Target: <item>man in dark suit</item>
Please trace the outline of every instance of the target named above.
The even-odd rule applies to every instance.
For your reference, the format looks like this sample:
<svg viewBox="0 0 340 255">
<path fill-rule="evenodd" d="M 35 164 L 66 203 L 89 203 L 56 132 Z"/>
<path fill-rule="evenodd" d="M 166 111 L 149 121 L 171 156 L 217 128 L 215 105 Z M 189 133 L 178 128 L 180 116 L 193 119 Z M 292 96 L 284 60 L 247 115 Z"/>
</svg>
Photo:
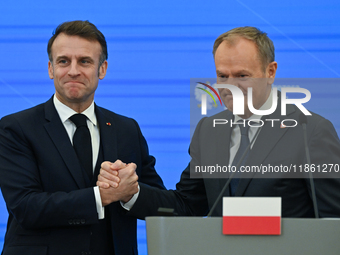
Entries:
<svg viewBox="0 0 340 255">
<path fill-rule="evenodd" d="M 253 27 L 239 27 L 231 30 L 223 34 L 216 39 L 213 51 L 215 62 L 217 78 L 217 83 L 231 84 L 238 87 L 242 91 L 245 98 L 244 103 L 244 113 L 239 115 L 233 114 L 233 96 L 230 90 L 225 88 L 219 89 L 220 96 L 228 110 L 208 118 L 203 118 L 197 125 L 190 147 L 191 162 L 182 174 L 175 190 L 165 191 L 139 183 L 140 193 L 129 214 L 142 218 L 149 215 L 156 215 L 158 207 L 167 207 L 174 208 L 179 215 L 206 215 L 212 207 L 228 178 L 219 178 L 208 173 L 196 173 L 196 170 L 206 166 L 235 166 L 240 161 L 239 156 L 245 153 L 247 159 L 243 161 L 242 166 L 293 166 L 298 167 L 307 163 L 303 137 L 303 132 L 301 124 L 291 128 L 280 124 L 283 119 L 290 119 L 298 121 L 302 112 L 294 105 L 288 105 L 286 116 L 281 116 L 281 95 L 278 96 L 278 107 L 275 112 L 267 116 L 261 116 L 253 114 L 248 105 L 248 88 L 252 87 L 253 108 L 261 111 L 271 109 L 273 93 L 272 88 L 278 64 L 274 61 L 274 45 L 266 34 Z M 285 172 L 275 173 L 268 178 L 260 173 L 253 172 L 249 174 L 239 173 L 231 180 L 229 189 L 225 191 L 224 196 L 273 197 L 282 197 L 282 217 L 314 217 L 311 185 L 307 175 L 291 174 Z M 327 120 L 312 112 L 312 116 L 308 116 L 307 135 L 312 163 L 319 167 L 325 164 L 340 164 L 340 145 L 338 136 L 332 124 Z M 316 198 L 320 217 L 340 217 L 340 181 L 336 178 L 315 178 Z M 105 187 L 105 183 L 116 184 L 107 171 L 109 163 L 103 163 L 98 185 Z M 256 133 L 260 128 L 253 124 L 266 119 L 276 120 L 263 125 L 257 138 Z M 222 216 L 222 204 L 219 200 L 217 206 L 213 211 L 211 215 Z M 228 120 L 230 124 L 222 125 L 214 125 L 214 119 Z M 248 145 L 255 138 L 249 154 L 244 149 L 244 144 Z"/>
<path fill-rule="evenodd" d="M 129 208 L 129 204 L 136 199 L 138 192 L 138 181 L 164 190 L 163 182 L 154 170 L 155 159 L 148 154 L 148 147 L 137 123 L 132 119 L 111 112 L 94 104 L 94 96 L 99 80 L 104 78 L 107 70 L 107 49 L 105 37 L 95 26 L 87 21 L 75 21 L 64 23 L 57 27 L 48 44 L 49 63 L 48 70 L 50 78 L 54 80 L 55 94 L 50 100 L 40 105 L 2 118 L 0 122 L 0 181 L 2 193 L 8 209 L 9 216 L 3 251 L 4 255 L 22 254 L 33 255 L 44 254 L 55 255 L 96 254 L 100 255 L 111 254 L 137 254 L 136 219 L 127 215 L 123 207 Z M 111 164 L 113 179 L 120 184 L 106 189 L 95 186 L 101 163 L 105 161 L 116 162 Z M 78 124 L 77 118 L 82 119 L 83 123 Z M 127 162 L 132 164 L 124 164 L 117 159 Z M 124 167 L 119 173 L 114 170 Z"/>
</svg>

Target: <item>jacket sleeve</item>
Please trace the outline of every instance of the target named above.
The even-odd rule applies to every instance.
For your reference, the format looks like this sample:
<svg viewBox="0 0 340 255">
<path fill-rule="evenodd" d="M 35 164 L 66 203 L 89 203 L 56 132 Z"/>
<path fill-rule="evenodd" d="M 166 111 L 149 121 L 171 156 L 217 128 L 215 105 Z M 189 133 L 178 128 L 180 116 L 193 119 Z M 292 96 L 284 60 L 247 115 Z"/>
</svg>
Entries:
<svg viewBox="0 0 340 255">
<path fill-rule="evenodd" d="M 201 216 L 206 215 L 208 208 L 208 204 L 203 179 L 198 178 L 196 179 L 190 178 L 190 165 L 197 163 L 199 152 L 199 148 L 198 144 L 191 144 L 190 149 L 190 154 L 192 159 L 187 168 L 182 172 L 180 180 L 176 185 L 176 190 L 170 190 L 160 189 L 159 187 L 150 185 L 150 183 L 140 182 L 140 190 L 139 197 L 130 211 L 129 214 L 138 218 L 143 219 L 148 216 L 156 216 L 159 207 L 171 208 L 174 209 L 178 216 Z M 200 122 L 197 127 L 194 136 L 198 136 L 200 128 L 202 122 Z M 192 140 L 199 143 L 198 138 Z"/>
</svg>

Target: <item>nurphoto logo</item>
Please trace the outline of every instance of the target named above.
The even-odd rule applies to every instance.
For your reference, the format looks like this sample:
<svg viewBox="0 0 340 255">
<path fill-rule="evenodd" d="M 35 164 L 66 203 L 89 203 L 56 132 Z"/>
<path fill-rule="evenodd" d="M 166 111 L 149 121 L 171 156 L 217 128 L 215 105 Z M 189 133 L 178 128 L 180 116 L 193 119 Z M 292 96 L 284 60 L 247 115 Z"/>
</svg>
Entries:
<svg viewBox="0 0 340 255">
<path fill-rule="evenodd" d="M 294 104 L 306 115 L 312 115 L 302 104 L 308 102 L 311 98 L 311 94 L 309 90 L 303 88 L 289 87 L 283 87 L 281 90 L 281 115 L 286 116 L 286 108 L 287 104 Z M 233 98 L 233 115 L 244 115 L 244 101 L 245 101 L 243 93 L 241 89 L 234 85 L 226 84 L 215 84 L 215 88 L 226 88 L 230 90 L 232 94 Z M 248 107 L 251 112 L 256 115 L 270 115 L 276 110 L 278 102 L 277 92 L 277 88 L 273 86 L 272 101 L 272 105 L 270 109 L 264 110 L 258 110 L 254 108 L 253 104 L 252 91 L 252 87 L 248 87 Z M 201 114 L 206 116 L 207 112 L 207 95 L 202 93 L 201 98 Z M 303 98 L 296 99 L 291 99 L 287 98 L 287 93 L 300 93 L 306 96 Z M 209 88 L 217 97 L 222 105 L 221 99 L 219 95 L 215 89 L 206 83 L 197 82 Z M 197 88 L 202 90 L 206 92 L 213 100 L 216 106 L 216 101 L 213 95 L 208 90 L 198 87 Z"/>
</svg>

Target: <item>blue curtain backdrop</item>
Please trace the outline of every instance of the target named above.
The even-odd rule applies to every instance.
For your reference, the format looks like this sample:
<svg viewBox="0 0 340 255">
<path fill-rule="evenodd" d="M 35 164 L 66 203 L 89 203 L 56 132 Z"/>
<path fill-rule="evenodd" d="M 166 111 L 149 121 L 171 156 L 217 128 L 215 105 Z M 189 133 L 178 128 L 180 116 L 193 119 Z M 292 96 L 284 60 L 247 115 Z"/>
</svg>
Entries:
<svg viewBox="0 0 340 255">
<path fill-rule="evenodd" d="M 26 1 L 8 1 L 0 0 L 0 117 L 28 108 L 48 100 L 54 92 L 53 82 L 48 78 L 46 46 L 53 30 L 61 22 L 78 19 L 91 21 L 103 32 L 107 39 L 109 50 L 109 64 L 107 76 L 100 84 L 95 99 L 97 104 L 116 112 L 134 118 L 138 121 L 149 144 L 150 151 L 157 159 L 157 170 L 163 178 L 167 188 L 174 188 L 181 172 L 188 165 L 189 158 L 187 151 L 190 140 L 190 123 L 189 94 L 190 78 L 215 77 L 213 57 L 211 53 L 214 40 L 220 34 L 234 27 L 248 25 L 257 27 L 266 32 L 275 43 L 278 66 L 277 78 L 340 78 L 340 3 L 336 0 L 264 1 L 246 0 L 204 1 L 200 0 L 190 1 L 177 0 L 167 1 L 145 0 L 120 1 L 104 0 L 98 2 L 86 0 L 79 1 L 61 0 L 54 2 L 40 0 Z M 7 213 L 5 205 L 1 197 L 0 206 L 0 246 L 1 248 L 6 227 Z M 139 254 L 147 254 L 144 222 L 140 221 L 138 227 Z M 336 101 L 340 94 L 340 88 L 334 88 L 331 93 L 324 93 L 325 100 Z M 335 117 L 332 121 L 339 132 L 340 124 Z"/>
</svg>

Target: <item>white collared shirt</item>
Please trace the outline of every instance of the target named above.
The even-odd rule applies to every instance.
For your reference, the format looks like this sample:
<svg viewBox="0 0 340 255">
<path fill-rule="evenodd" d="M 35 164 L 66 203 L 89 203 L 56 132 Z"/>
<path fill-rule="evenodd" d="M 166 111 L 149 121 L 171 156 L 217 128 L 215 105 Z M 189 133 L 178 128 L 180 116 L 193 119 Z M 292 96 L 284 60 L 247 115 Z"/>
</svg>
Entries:
<svg viewBox="0 0 340 255">
<path fill-rule="evenodd" d="M 240 145 L 241 139 L 241 135 L 239 126 L 238 125 L 233 128 L 232 127 L 230 146 L 230 150 L 229 165 L 231 165 L 238 150 Z M 266 110 L 271 108 L 272 104 L 272 96 L 273 92 L 271 90 L 271 92 L 265 103 L 258 109 L 261 110 Z M 255 135 L 258 129 L 258 127 L 254 127 L 255 125 L 254 126 L 250 126 L 248 133 L 249 138 L 250 142 L 251 142 Z M 246 119 L 247 120 L 254 120 L 255 123 L 257 119 L 258 120 L 261 119 L 262 115 L 255 115 L 255 114 Z M 243 119 L 237 115 L 236 114 L 233 123 L 235 123 Z M 252 148 L 255 141 L 252 143 L 251 148 Z"/>
<path fill-rule="evenodd" d="M 98 127 L 94 109 L 94 101 L 85 111 L 81 113 L 87 116 L 87 125 L 89 129 L 91 136 L 92 149 L 93 157 L 93 171 L 94 171 L 97 161 L 99 151 L 100 141 L 99 129 Z M 73 145 L 73 136 L 76 130 L 76 126 L 69 118 L 75 114 L 77 114 L 77 112 L 60 102 L 54 94 L 53 101 L 60 118 L 67 132 L 71 142 Z"/>
</svg>

